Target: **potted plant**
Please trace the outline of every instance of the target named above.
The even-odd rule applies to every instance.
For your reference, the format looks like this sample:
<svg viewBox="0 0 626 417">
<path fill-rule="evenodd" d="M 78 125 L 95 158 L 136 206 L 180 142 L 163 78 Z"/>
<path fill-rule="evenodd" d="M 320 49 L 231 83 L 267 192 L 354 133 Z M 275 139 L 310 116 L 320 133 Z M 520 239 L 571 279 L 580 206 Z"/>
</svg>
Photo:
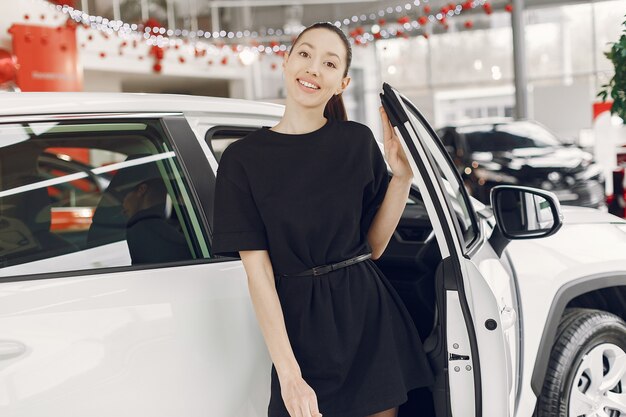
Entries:
<svg viewBox="0 0 626 417">
<path fill-rule="evenodd" d="M 613 101 L 611 109 L 611 113 L 618 116 L 626 123 L 626 21 L 623 22 L 624 29 L 618 41 L 613 43 L 609 51 L 605 52 L 605 56 L 612 61 L 615 70 L 614 75 L 607 84 L 602 85 L 602 91 L 597 95 L 605 102 L 609 96 Z"/>
</svg>

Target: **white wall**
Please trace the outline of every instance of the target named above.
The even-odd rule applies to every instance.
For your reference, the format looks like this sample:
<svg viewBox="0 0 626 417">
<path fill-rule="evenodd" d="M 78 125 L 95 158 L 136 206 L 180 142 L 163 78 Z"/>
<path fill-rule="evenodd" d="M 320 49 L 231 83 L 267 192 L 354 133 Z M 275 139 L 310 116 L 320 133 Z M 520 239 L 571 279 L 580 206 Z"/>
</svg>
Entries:
<svg viewBox="0 0 626 417">
<path fill-rule="evenodd" d="M 572 80 L 571 85 L 560 82 L 550 85 L 535 84 L 530 95 L 530 105 L 529 118 L 537 120 L 559 134 L 562 139 L 576 140 L 582 130 L 591 128 L 593 115 L 592 104 L 596 99 L 592 80 L 588 77 L 579 77 Z"/>
</svg>

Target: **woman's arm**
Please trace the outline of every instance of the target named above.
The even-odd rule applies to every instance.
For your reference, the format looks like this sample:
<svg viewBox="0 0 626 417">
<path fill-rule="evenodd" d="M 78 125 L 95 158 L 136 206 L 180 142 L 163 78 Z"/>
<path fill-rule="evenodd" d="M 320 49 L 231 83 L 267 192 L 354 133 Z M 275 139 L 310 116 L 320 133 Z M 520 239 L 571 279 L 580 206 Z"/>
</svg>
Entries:
<svg viewBox="0 0 626 417">
<path fill-rule="evenodd" d="M 378 259 L 382 254 L 387 246 L 405 208 L 413 176 L 412 170 L 400 142 L 392 127 L 382 105 L 380 109 L 383 130 L 384 150 L 385 158 L 393 172 L 393 176 L 389 184 L 384 198 L 369 228 L 367 238 L 372 250 L 372 259 Z"/>
<path fill-rule="evenodd" d="M 303 379 L 289 340 L 279 299 L 276 290 L 273 269 L 267 250 L 239 251 L 248 279 L 248 286 L 256 316 L 280 381 L 282 396 L 288 411 L 292 417 L 315 417 L 320 416 L 316 396 L 313 390 Z"/>
<path fill-rule="evenodd" d="M 372 259 L 378 259 L 382 254 L 386 248 L 394 231 L 398 224 L 406 204 L 411 184 L 411 178 L 402 178 L 393 176 L 390 182 L 382 203 L 373 220 L 368 233 L 367 238 L 372 250 Z"/>
</svg>

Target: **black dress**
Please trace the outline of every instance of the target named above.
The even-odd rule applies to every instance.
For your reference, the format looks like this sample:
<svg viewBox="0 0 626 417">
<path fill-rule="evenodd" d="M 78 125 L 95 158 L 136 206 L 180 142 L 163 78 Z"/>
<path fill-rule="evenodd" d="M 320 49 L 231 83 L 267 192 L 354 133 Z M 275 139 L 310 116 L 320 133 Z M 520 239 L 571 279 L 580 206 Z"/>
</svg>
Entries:
<svg viewBox="0 0 626 417">
<path fill-rule="evenodd" d="M 290 342 L 304 379 L 315 391 L 321 413 L 326 417 L 362 417 L 400 405 L 407 400 L 407 390 L 433 384 L 433 376 L 415 326 L 399 296 L 371 259 L 320 276 L 280 277 L 276 275 L 294 273 L 372 252 L 365 235 L 385 195 L 389 180 L 384 160 L 370 128 L 355 122 L 328 121 L 322 128 L 306 134 L 283 134 L 263 128 L 230 145 L 223 153 L 218 169 L 214 213 L 213 253 L 236 256 L 239 250 L 268 250 L 275 275 L 276 286 Z M 271 397 L 268 411 L 270 417 L 288 417 L 275 368 L 271 368 Z"/>
</svg>

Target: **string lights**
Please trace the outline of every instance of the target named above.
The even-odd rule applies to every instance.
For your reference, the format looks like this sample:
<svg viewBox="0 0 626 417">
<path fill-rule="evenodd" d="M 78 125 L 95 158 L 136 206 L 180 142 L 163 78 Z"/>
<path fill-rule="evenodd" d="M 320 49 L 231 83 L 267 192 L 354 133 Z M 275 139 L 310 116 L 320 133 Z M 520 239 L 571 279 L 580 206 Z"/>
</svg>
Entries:
<svg viewBox="0 0 626 417">
<path fill-rule="evenodd" d="M 122 56 L 122 47 L 132 44 L 135 48 L 139 42 L 149 45 L 149 54 L 156 58 L 153 68 L 155 72 L 161 72 L 164 50 L 178 49 L 184 46 L 186 51 L 197 58 L 206 55 L 207 51 L 212 55 L 222 57 L 215 59 L 225 65 L 229 62 L 227 55 L 234 54 L 242 65 L 250 65 L 261 54 L 271 55 L 275 54 L 282 55 L 288 50 L 292 37 L 298 35 L 303 28 L 265 28 L 258 31 L 245 30 L 225 31 L 193 31 L 161 27 L 158 21 L 149 18 L 144 24 L 130 23 L 89 14 L 66 5 L 53 4 L 46 1 L 50 8 L 67 16 L 67 22 L 100 32 L 105 37 L 115 35 L 123 39 L 118 52 Z M 334 25 L 345 31 L 354 46 L 364 46 L 378 40 L 402 37 L 408 38 L 412 35 L 423 35 L 426 39 L 436 26 L 444 32 L 449 26 L 448 19 L 456 17 L 467 11 L 480 8 L 487 14 L 491 14 L 492 7 L 488 0 L 467 0 L 461 3 L 450 2 L 437 9 L 427 0 L 416 0 L 411 3 L 384 8 L 374 13 L 356 15 L 333 21 Z M 473 28 L 473 22 L 468 20 L 462 25 L 467 29 Z M 179 55 L 179 63 L 183 63 L 187 60 Z M 213 59 L 208 59 L 209 66 L 213 63 Z M 506 11 L 511 12 L 512 8 L 507 6 Z M 89 35 L 87 39 L 92 40 L 93 36 Z"/>
<path fill-rule="evenodd" d="M 132 36 L 141 37 L 151 45 L 163 46 L 175 39 L 185 39 L 190 42 L 205 41 L 227 43 L 240 43 L 244 40 L 260 40 L 256 43 L 266 43 L 257 47 L 259 52 L 274 53 L 286 50 L 287 45 L 279 42 L 275 45 L 267 45 L 266 38 L 271 37 L 277 38 L 290 37 L 299 33 L 301 29 L 295 31 L 289 27 L 283 28 L 266 28 L 259 31 L 242 30 L 232 31 L 191 31 L 183 29 L 170 29 L 155 26 L 132 24 L 99 16 L 90 15 L 81 11 L 68 6 L 56 5 L 49 3 L 51 7 L 67 15 L 77 23 L 106 33 L 111 35 L 116 33 L 120 36 Z M 381 9 L 376 13 L 356 15 L 336 20 L 334 25 L 350 33 L 353 42 L 361 45 L 382 38 L 397 36 L 399 32 L 420 30 L 429 23 L 439 22 L 446 24 L 446 19 L 452 17 L 460 15 L 463 11 L 473 9 L 482 6 L 488 14 L 491 10 L 491 5 L 485 0 L 467 1 L 461 4 L 453 3 L 444 6 L 436 12 L 431 13 L 432 9 L 427 0 L 415 0 L 414 2 Z M 358 33 L 348 30 L 355 26 L 359 27 L 370 26 L 370 30 L 362 30 Z M 409 18 L 408 14 L 422 14 L 414 19 Z M 403 15 L 396 20 L 390 20 L 389 16 Z M 388 25 L 387 29 L 379 29 L 384 25 Z"/>
</svg>

